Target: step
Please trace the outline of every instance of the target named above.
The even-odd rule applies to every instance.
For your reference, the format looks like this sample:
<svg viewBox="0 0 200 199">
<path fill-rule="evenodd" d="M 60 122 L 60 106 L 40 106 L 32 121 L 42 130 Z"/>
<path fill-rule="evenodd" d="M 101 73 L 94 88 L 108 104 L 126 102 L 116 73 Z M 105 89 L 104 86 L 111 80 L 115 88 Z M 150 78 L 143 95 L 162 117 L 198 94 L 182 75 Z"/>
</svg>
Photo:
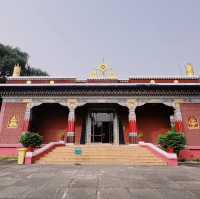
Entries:
<svg viewBox="0 0 200 199">
<path fill-rule="evenodd" d="M 123 146 L 103 145 L 78 145 L 74 146 L 57 147 L 50 151 L 38 160 L 37 159 L 36 164 L 61 164 L 72 165 L 76 164 L 85 165 L 158 165 L 162 166 L 167 165 L 163 160 L 157 157 L 145 148 L 141 147 L 137 145 L 131 146 Z M 82 152 L 80 156 L 75 154 L 74 153 L 76 148 L 80 148 Z"/>
<path fill-rule="evenodd" d="M 61 160 L 65 161 L 74 160 L 79 161 L 94 160 L 94 161 L 97 160 L 104 160 L 119 161 L 117 160 L 124 161 L 137 161 L 135 160 L 141 161 L 145 160 L 156 161 L 163 161 L 156 158 L 143 158 L 145 157 L 139 158 L 125 158 L 119 159 L 121 158 L 116 158 L 100 157 L 102 158 L 98 157 L 86 157 L 78 158 L 74 157 L 64 158 L 53 158 L 45 157 L 41 159 L 46 160 L 55 160 L 53 161 Z"/>
<path fill-rule="evenodd" d="M 83 165 L 131 165 L 146 166 L 144 165 L 152 166 L 156 165 L 159 166 L 166 166 L 166 163 L 162 162 L 139 162 L 141 161 L 137 162 L 119 162 L 115 163 L 111 162 L 83 162 L 79 163 L 81 162 L 67 161 L 69 162 L 61 161 L 55 161 L 57 162 L 51 161 L 39 161 L 41 162 L 37 162 L 37 164 L 47 164 L 51 165 L 55 164 L 55 165 L 59 164 L 68 165 L 77 165 L 75 164 L 80 165 L 78 164 Z"/>
</svg>

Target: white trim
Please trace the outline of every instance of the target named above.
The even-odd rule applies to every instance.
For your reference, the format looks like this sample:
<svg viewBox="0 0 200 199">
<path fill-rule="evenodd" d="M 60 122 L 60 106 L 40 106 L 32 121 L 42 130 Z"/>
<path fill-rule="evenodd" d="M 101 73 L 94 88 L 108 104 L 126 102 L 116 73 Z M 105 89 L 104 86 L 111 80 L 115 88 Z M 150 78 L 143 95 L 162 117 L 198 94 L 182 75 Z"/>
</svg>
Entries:
<svg viewBox="0 0 200 199">
<path fill-rule="evenodd" d="M 52 142 L 48 144 L 47 144 L 41 148 L 36 150 L 37 151 L 31 152 L 27 152 L 26 154 L 26 158 L 31 158 L 36 156 L 48 150 L 54 146 L 61 144 L 65 144 L 64 141 L 61 141 L 57 142 Z"/>
<path fill-rule="evenodd" d="M 174 153 L 167 153 L 167 152 L 163 150 L 151 143 L 139 142 L 139 145 L 143 146 L 147 146 L 159 154 L 163 156 L 168 159 L 177 159 L 177 155 Z"/>
<path fill-rule="evenodd" d="M 137 137 L 138 133 L 136 132 L 129 132 L 128 135 L 130 137 Z"/>
<path fill-rule="evenodd" d="M 154 75 L 156 76 L 137 76 L 129 77 L 129 80 L 135 80 L 142 79 L 146 79 L 150 80 L 148 79 L 154 80 L 164 79 L 175 80 L 188 79 L 195 80 L 193 79 L 198 79 L 200 78 L 199 75 L 190 76 L 182 75 L 174 75 L 160 76 Z"/>
<path fill-rule="evenodd" d="M 75 135 L 75 132 L 67 132 L 67 137 L 70 137 Z"/>
<path fill-rule="evenodd" d="M 76 78 L 74 77 L 67 78 L 67 77 L 49 76 L 24 76 L 14 77 L 10 76 L 5 78 L 8 80 L 76 80 Z"/>
<path fill-rule="evenodd" d="M 157 86 L 155 85 L 166 86 L 180 86 L 187 85 L 191 86 L 193 85 L 195 86 L 200 85 L 200 81 L 199 83 L 153 83 L 155 84 L 147 83 L 116 83 L 112 82 L 108 83 L 100 83 L 102 82 L 94 83 L 90 83 L 88 82 L 84 83 L 80 83 L 76 82 L 78 83 L 57 83 L 53 84 L 43 83 L 28 84 L 24 83 L 17 83 L 13 84 L 8 83 L 4 84 L 0 84 L 0 87 L 6 87 L 13 86 L 20 87 L 18 86 L 31 87 L 35 87 L 46 86 L 50 87 L 61 86 L 92 86 L 112 86 L 110 85 L 119 86 L 130 86 L 145 85 L 149 86 L 150 85 Z"/>
</svg>

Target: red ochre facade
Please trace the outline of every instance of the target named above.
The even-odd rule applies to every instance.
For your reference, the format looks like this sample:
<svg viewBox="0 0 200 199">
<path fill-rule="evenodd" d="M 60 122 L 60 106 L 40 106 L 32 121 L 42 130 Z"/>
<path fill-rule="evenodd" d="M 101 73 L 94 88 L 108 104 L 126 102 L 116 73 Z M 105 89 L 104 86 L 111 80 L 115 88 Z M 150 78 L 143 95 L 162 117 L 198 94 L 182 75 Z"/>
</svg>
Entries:
<svg viewBox="0 0 200 199">
<path fill-rule="evenodd" d="M 2 105 L 1 110 L 5 112 L 1 116 L 3 120 L 0 133 L 0 155 L 12 156 L 16 154 L 16 147 L 19 147 L 19 138 L 22 133 L 24 118 L 25 117 L 26 103 L 14 103 L 8 102 Z M 181 158 L 186 159 L 196 159 L 200 158 L 200 129 L 188 129 L 188 118 L 191 116 L 200 119 L 200 104 L 183 103 L 181 106 L 181 112 L 183 120 L 183 131 L 186 137 L 187 142 L 187 146 L 185 150 L 181 152 Z M 54 141 L 58 141 L 60 138 L 59 132 L 64 131 L 70 128 L 67 126 L 68 122 L 67 110 L 65 113 L 61 111 L 59 115 L 59 110 L 52 107 L 52 109 L 46 109 L 46 113 L 41 115 L 36 121 L 38 124 L 38 129 L 41 133 L 44 138 L 44 143 L 48 143 Z M 170 129 L 169 118 L 162 111 L 156 114 L 152 117 L 148 116 L 148 114 L 136 114 L 137 120 L 137 131 L 144 133 L 144 141 L 154 143 L 156 144 L 158 136 L 164 133 Z M 75 144 L 80 144 L 81 140 L 81 135 L 83 128 L 83 124 L 84 112 L 78 111 L 75 115 Z M 128 144 L 128 135 L 129 129 L 132 124 L 129 124 L 127 115 L 125 113 L 121 113 L 122 124 L 124 129 L 124 136 L 125 144 Z M 8 128 L 8 124 L 13 115 L 15 115 L 17 120 L 17 128 Z"/>
</svg>

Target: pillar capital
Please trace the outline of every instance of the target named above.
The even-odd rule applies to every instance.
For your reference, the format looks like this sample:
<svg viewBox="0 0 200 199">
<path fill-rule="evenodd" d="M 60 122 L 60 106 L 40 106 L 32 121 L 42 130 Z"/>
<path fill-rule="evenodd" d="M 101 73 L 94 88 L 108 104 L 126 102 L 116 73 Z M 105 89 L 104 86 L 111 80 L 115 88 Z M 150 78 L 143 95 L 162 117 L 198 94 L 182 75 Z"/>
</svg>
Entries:
<svg viewBox="0 0 200 199">
<path fill-rule="evenodd" d="M 78 106 L 78 102 L 77 99 L 68 99 L 66 103 L 66 104 L 68 107 L 70 111 L 76 110 L 74 109 Z"/>
<path fill-rule="evenodd" d="M 130 112 L 131 111 L 135 111 L 136 106 L 137 108 L 137 103 L 136 99 L 128 99 L 127 102 L 127 106 Z"/>
</svg>

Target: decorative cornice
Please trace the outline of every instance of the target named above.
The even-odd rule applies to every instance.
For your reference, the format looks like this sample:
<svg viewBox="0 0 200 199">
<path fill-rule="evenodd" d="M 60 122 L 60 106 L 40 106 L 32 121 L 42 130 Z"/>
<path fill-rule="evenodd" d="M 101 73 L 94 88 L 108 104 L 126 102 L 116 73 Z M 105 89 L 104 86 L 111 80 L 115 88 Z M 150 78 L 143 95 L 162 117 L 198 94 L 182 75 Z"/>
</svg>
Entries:
<svg viewBox="0 0 200 199">
<path fill-rule="evenodd" d="M 200 84 L 187 84 L 183 85 L 181 84 L 177 85 L 159 84 L 153 84 L 149 85 L 145 84 L 137 85 L 138 84 L 118 85 L 92 85 L 88 86 L 84 85 L 72 85 L 42 85 L 44 86 L 34 85 L 31 86 L 27 85 L 19 85 L 21 86 L 15 85 L 0 85 L 0 96 L 38 96 L 42 97 L 49 96 L 190 96 L 196 96 L 200 97 Z"/>
</svg>

